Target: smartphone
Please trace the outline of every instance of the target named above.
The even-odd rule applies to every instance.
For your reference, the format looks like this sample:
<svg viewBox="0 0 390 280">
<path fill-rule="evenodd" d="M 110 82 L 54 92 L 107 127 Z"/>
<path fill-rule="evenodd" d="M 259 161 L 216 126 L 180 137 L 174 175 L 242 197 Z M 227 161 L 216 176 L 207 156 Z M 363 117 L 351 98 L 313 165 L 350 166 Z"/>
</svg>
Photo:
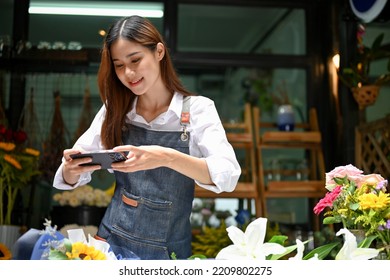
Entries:
<svg viewBox="0 0 390 280">
<path fill-rule="evenodd" d="M 92 158 L 92 162 L 81 164 L 81 166 L 100 165 L 102 169 L 107 169 L 111 168 L 111 164 L 115 162 L 118 162 L 126 160 L 127 158 L 124 153 L 120 152 L 115 152 L 111 150 L 102 150 L 100 151 L 88 152 L 76 154 L 72 154 L 70 158 L 75 159 L 81 158 L 90 157 Z"/>
</svg>

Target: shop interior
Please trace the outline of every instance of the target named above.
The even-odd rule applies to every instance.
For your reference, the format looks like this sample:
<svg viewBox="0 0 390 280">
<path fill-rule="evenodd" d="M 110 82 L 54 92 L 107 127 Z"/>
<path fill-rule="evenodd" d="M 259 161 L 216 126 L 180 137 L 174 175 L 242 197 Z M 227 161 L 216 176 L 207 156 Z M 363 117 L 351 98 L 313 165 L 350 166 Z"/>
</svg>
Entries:
<svg viewBox="0 0 390 280">
<path fill-rule="evenodd" d="M 390 177 L 389 118 L 390 83 L 382 85 L 376 99 L 369 105 L 360 106 L 354 98 L 350 88 L 339 79 L 338 72 L 350 65 L 362 44 L 371 46 L 378 36 L 384 34 L 382 48 L 390 53 L 390 3 L 373 19 L 367 19 L 355 12 L 349 0 L 295 0 L 250 0 L 204 1 L 200 0 L 134 1 L 79 1 L 73 0 L 60 3 L 81 9 L 80 4 L 100 5 L 105 9 L 125 7 L 149 12 L 147 16 L 163 35 L 181 79 L 185 86 L 195 93 L 209 97 L 214 101 L 227 132 L 250 119 L 250 139 L 243 149 L 237 148 L 237 156 L 244 172 L 242 176 L 243 188 L 226 195 L 212 195 L 201 190 L 195 191 L 194 210 L 192 220 L 194 237 L 206 227 L 218 229 L 223 221 L 236 225 L 244 210 L 252 217 L 266 216 L 270 222 L 294 240 L 296 236 L 311 236 L 325 227 L 313 212 L 313 206 L 325 193 L 325 173 L 337 166 L 352 164 L 368 173 L 381 173 L 386 180 Z M 79 210 L 60 201 L 61 191 L 52 187 L 53 175 L 60 164 L 63 150 L 73 145 L 74 141 L 89 125 L 93 117 L 102 105 L 97 87 L 97 74 L 104 35 L 112 22 L 122 16 L 42 14 L 31 9 L 40 5 L 58 3 L 50 0 L 1 0 L 0 8 L 0 103 L 9 128 L 27 131 L 29 145 L 40 151 L 39 174 L 19 191 L 10 222 L 26 231 L 31 228 L 40 229 L 47 218 L 60 227 L 72 224 L 83 226 L 98 225 L 106 205 L 91 209 Z M 265 126 L 276 122 L 280 105 L 291 105 L 295 125 L 294 132 L 311 131 L 313 138 L 305 139 L 297 149 L 288 149 L 292 138 L 276 139 L 280 146 L 276 147 L 261 141 Z M 90 186 L 107 194 L 114 186 L 114 175 L 104 170 L 94 173 Z M 382 134 L 385 147 L 377 147 L 365 142 L 367 130 L 377 128 L 379 122 L 386 125 L 377 132 Z M 375 59 L 371 64 L 370 75 L 374 77 L 388 73 L 388 57 Z"/>
</svg>

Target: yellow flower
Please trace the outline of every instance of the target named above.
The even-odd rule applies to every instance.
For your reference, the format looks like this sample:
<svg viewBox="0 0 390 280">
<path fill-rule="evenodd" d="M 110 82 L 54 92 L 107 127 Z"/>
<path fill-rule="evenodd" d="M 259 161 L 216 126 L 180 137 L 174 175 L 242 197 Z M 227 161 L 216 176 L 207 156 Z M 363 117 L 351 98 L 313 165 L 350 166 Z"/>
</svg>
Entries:
<svg viewBox="0 0 390 280">
<path fill-rule="evenodd" d="M 21 170 L 22 168 L 21 164 L 12 156 L 7 154 L 4 155 L 4 160 L 11 164 L 12 165 L 17 169 Z"/>
<path fill-rule="evenodd" d="M 4 142 L 0 142 L 0 149 L 1 149 L 5 151 L 9 152 L 14 150 L 16 146 L 14 143 Z"/>
<path fill-rule="evenodd" d="M 77 242 L 72 244 L 72 251 L 70 252 L 66 252 L 67 257 L 70 259 L 92 260 L 106 260 L 106 255 L 102 252 L 100 250 L 96 250 L 93 246 L 89 246 L 81 242 Z"/>
<path fill-rule="evenodd" d="M 374 193 L 370 193 L 364 194 L 358 197 L 360 204 L 360 208 L 363 210 L 371 209 L 375 210 L 379 210 L 384 208 L 388 206 L 390 203 L 390 198 L 388 193 L 385 193 L 381 192 L 377 195 Z"/>
<path fill-rule="evenodd" d="M 25 153 L 33 156 L 38 157 L 40 155 L 40 151 L 32 148 L 26 148 L 25 151 Z"/>
<path fill-rule="evenodd" d="M 12 257 L 12 255 L 10 251 L 4 244 L 0 243 L 0 260 L 10 260 Z"/>
</svg>

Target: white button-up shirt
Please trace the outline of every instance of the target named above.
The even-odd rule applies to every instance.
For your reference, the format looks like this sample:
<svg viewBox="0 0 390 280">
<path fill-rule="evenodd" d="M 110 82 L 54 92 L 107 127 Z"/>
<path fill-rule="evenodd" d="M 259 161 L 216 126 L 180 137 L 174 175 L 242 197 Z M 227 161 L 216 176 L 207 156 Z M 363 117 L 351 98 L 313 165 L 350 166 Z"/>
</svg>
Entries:
<svg viewBox="0 0 390 280">
<path fill-rule="evenodd" d="M 187 130 L 190 134 L 189 152 L 191 156 L 205 159 L 207 163 L 210 175 L 214 185 L 206 185 L 196 182 L 200 186 L 217 193 L 225 191 L 233 191 L 241 173 L 241 169 L 233 149 L 226 137 L 225 131 L 222 124 L 214 103 L 211 99 L 201 96 L 192 96 L 190 108 L 190 123 Z M 175 93 L 167 111 L 163 113 L 149 123 L 144 120 L 144 118 L 136 113 L 136 99 L 131 110 L 127 115 L 127 122 L 131 124 L 153 130 L 162 131 L 182 131 L 180 120 L 183 102 L 183 95 Z M 103 105 L 96 115 L 90 127 L 76 142 L 74 146 L 80 147 L 86 151 L 93 151 L 105 149 L 102 144 L 100 137 L 101 127 L 105 113 L 105 108 Z M 63 180 L 62 171 L 63 164 L 62 163 L 55 174 L 53 185 L 56 188 L 65 190 L 74 188 L 78 186 L 88 184 L 91 180 L 91 172 L 83 173 L 76 185 L 70 186 Z"/>
</svg>

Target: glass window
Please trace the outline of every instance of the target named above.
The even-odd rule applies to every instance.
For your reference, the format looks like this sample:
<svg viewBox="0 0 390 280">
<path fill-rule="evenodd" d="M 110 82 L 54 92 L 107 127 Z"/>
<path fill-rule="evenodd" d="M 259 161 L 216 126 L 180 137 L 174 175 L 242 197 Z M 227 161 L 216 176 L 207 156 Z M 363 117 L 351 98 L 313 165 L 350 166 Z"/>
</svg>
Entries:
<svg viewBox="0 0 390 280">
<path fill-rule="evenodd" d="M 223 122 L 238 121 L 242 116 L 245 101 L 261 107 L 263 121 L 270 121 L 275 120 L 278 101 L 271 101 L 276 97 L 281 97 L 286 94 L 290 102 L 294 106 L 297 123 L 306 120 L 306 71 L 303 69 L 294 69 L 277 68 L 270 70 L 255 68 L 241 68 L 227 68 L 223 71 L 217 68 L 214 72 L 212 69 L 200 69 L 192 74 L 181 74 L 180 77 L 187 88 L 196 93 L 211 98 L 215 103 Z"/>
<path fill-rule="evenodd" d="M 178 43 L 177 47 L 178 51 L 187 52 L 208 52 L 231 53 L 242 53 L 246 54 L 257 53 L 287 54 L 302 55 L 306 53 L 305 42 L 306 42 L 305 31 L 305 12 L 301 9 L 256 7 L 250 6 L 228 6 L 210 5 L 180 4 L 178 10 Z"/>
<path fill-rule="evenodd" d="M 124 16 L 124 15 L 113 16 L 75 15 L 43 14 L 29 14 L 29 39 L 33 46 L 37 46 L 41 42 L 48 42 L 44 46 L 61 48 L 61 44 L 54 45 L 55 42 L 60 42 L 68 46 L 69 42 L 79 42 L 83 48 L 100 48 L 102 45 L 104 34 L 114 21 Z M 87 7 L 96 7 L 97 3 L 101 3 L 98 5 L 103 5 L 108 8 L 121 8 L 117 5 L 122 5 L 124 9 L 128 5 L 137 5 L 137 9 L 153 9 L 161 11 L 161 17 L 152 17 L 146 16 L 162 33 L 163 21 L 163 4 L 158 2 L 134 2 L 102 1 L 98 2 L 94 1 Z M 88 5 L 88 1 L 77 1 L 67 2 L 63 1 L 59 4 L 54 1 L 40 1 L 30 0 L 30 9 L 35 3 L 40 2 L 57 5 L 64 5 L 71 8 L 77 5 Z"/>
</svg>

